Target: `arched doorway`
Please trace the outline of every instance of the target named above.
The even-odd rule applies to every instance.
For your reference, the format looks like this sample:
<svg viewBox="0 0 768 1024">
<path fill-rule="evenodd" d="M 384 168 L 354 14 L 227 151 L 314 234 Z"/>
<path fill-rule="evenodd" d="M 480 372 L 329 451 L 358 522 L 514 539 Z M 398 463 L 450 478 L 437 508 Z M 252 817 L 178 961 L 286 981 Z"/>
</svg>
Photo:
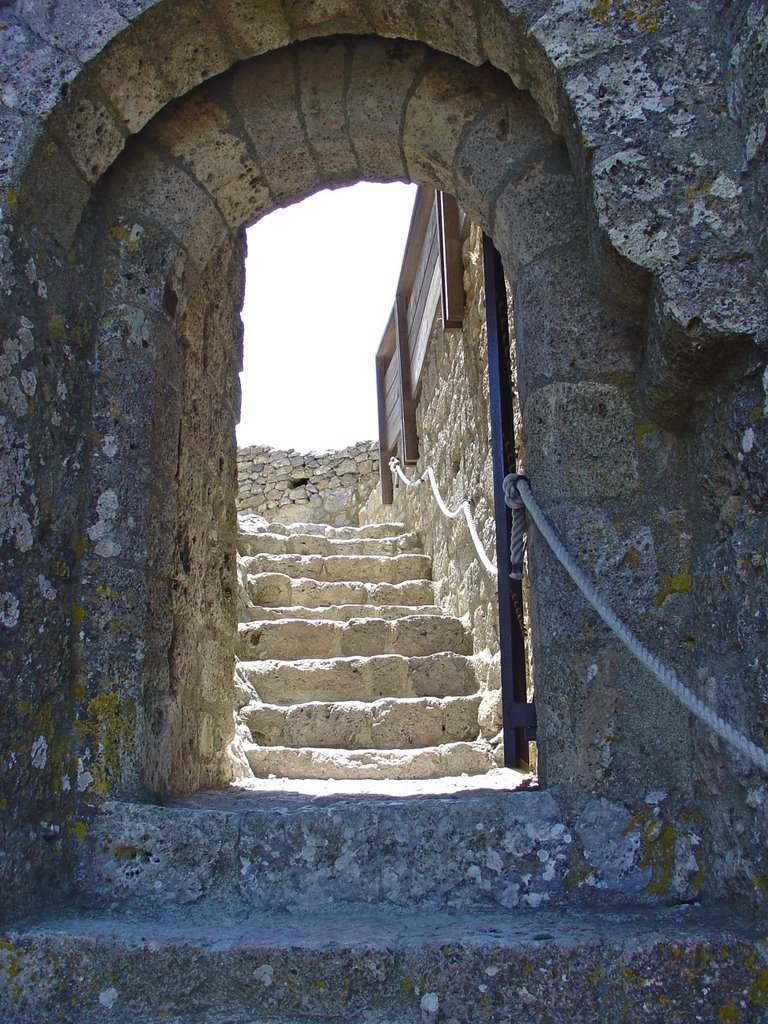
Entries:
<svg viewBox="0 0 768 1024">
<path fill-rule="evenodd" d="M 225 435 L 236 399 L 224 380 L 238 357 L 217 340 L 232 333 L 241 261 L 236 234 L 242 224 L 317 187 L 369 178 L 418 180 L 450 191 L 492 233 L 515 285 L 528 464 L 543 503 L 558 506 L 588 547 L 597 528 L 620 563 L 626 537 L 641 564 L 658 554 L 673 582 L 689 556 L 684 526 L 687 493 L 677 472 L 685 453 L 637 410 L 640 332 L 663 336 L 665 314 L 645 318 L 649 282 L 606 247 L 596 271 L 588 241 L 595 217 L 582 193 L 583 163 L 574 175 L 559 131 L 566 122 L 553 68 L 502 4 L 487 4 L 482 21 L 464 4 L 438 15 L 426 4 L 393 18 L 389 5 L 306 7 L 254 22 L 222 7 L 216 14 L 169 3 L 155 6 L 95 59 L 54 113 L 9 204 L 18 218 L 19 307 L 45 324 L 48 363 L 38 378 L 34 416 L 45 417 L 33 469 L 46 494 L 38 525 L 46 544 L 26 561 L 44 602 L 60 577 L 61 606 L 47 615 L 47 638 L 18 660 L 20 678 L 36 677 L 41 713 L 15 708 L 18 749 L 35 747 L 29 792 L 47 806 L 71 806 L 70 792 L 167 792 L 221 781 L 215 687 L 205 696 L 200 681 L 212 652 L 226 649 L 224 619 L 198 624 L 202 608 L 225 608 L 230 596 L 205 592 L 213 569 L 225 566 L 228 528 L 223 506 L 232 466 L 205 462 L 213 434 Z M 683 793 L 688 787 L 688 732 L 679 713 L 669 710 L 664 738 L 648 729 L 650 715 L 606 638 L 564 604 L 563 589 L 546 552 L 531 549 L 537 568 L 535 640 L 547 684 L 540 688 L 541 739 L 548 778 L 623 794 L 642 792 L 658 771 L 618 752 L 665 748 L 664 771 Z M 425 45 L 348 38 L 291 46 L 300 37 L 361 32 L 420 39 Z M 638 493 L 650 480 L 665 500 L 650 528 L 637 508 Z M 196 586 L 183 611 L 172 604 L 176 562 Z M 192 497 L 206 510 L 198 531 L 181 530 L 178 513 Z M 20 503 L 14 543 L 26 555 L 32 513 Z M 10 589 L 3 616 L 14 629 L 26 605 Z M 11 331 L 23 351 L 30 327 L 20 318 Z M 166 63 L 157 46 L 171 35 L 176 43 Z M 34 638 L 39 624 L 31 611 L 22 624 Z M 652 541 L 666 531 L 672 539 L 654 553 Z M 252 65 L 253 53 L 286 46 Z M 174 670 L 174 651 L 192 659 Z M 61 683 L 45 691 L 53 670 Z"/>
</svg>

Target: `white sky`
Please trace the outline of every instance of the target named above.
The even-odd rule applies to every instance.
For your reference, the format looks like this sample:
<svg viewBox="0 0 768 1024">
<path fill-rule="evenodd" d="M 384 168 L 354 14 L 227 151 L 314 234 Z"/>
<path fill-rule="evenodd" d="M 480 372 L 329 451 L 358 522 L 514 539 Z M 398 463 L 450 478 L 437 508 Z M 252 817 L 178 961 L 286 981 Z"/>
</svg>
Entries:
<svg viewBox="0 0 768 1024">
<path fill-rule="evenodd" d="M 239 447 L 262 443 L 302 451 L 334 449 L 378 436 L 374 357 L 393 306 L 416 189 L 415 185 L 362 183 L 348 188 L 321 192 L 298 204 L 272 213 L 249 229 L 245 300 L 242 316 L 245 327 L 242 415 L 237 434 Z"/>
</svg>

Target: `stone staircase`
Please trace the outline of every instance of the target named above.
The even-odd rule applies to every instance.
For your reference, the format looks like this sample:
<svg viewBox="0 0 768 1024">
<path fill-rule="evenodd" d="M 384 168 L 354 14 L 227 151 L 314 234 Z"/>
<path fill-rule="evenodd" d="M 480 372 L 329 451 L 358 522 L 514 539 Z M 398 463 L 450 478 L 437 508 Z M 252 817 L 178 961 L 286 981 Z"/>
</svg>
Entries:
<svg viewBox="0 0 768 1024">
<path fill-rule="evenodd" d="M 242 720 L 252 741 L 244 743 L 244 752 L 255 777 L 339 779 L 418 779 L 481 774 L 496 766 L 499 754 L 480 733 L 478 718 L 480 695 L 466 631 L 460 619 L 444 614 L 433 604 L 430 560 L 418 551 L 418 540 L 398 523 L 359 527 L 336 527 L 314 524 L 273 525 L 256 517 L 241 517 L 240 549 L 242 594 L 236 679 Z"/>
<path fill-rule="evenodd" d="M 82 808 L 73 835 L 73 883 L 40 919 L 17 922 L 0 932 L 0 1020 L 5 1024 L 520 1024 L 722 1024 L 764 1024 L 768 1018 L 768 929 L 700 895 L 707 866 L 699 862 L 695 823 L 667 820 L 663 793 L 651 793 L 637 809 L 587 794 L 581 801 L 557 790 L 519 789 L 503 769 L 466 777 L 457 791 L 448 779 L 405 779 L 384 793 L 379 774 L 400 758 L 404 774 L 424 776 L 493 762 L 475 755 L 477 726 L 463 716 L 472 701 L 471 664 L 461 626 L 432 606 L 427 564 L 409 537 L 390 530 L 265 529 L 244 540 L 241 648 L 238 682 L 248 757 L 258 773 L 317 773 L 322 795 L 266 779 L 178 799 L 167 805 L 115 800 Z"/>
</svg>

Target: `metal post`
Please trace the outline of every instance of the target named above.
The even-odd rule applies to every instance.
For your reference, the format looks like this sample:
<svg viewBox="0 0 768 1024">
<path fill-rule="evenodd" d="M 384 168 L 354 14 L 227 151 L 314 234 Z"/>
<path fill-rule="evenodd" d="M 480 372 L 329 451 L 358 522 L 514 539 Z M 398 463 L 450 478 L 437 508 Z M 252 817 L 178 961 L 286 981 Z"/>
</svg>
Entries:
<svg viewBox="0 0 768 1024">
<path fill-rule="evenodd" d="M 529 763 L 528 737 L 535 728 L 535 707 L 527 702 L 525 649 L 522 628 L 515 610 L 515 602 L 522 611 L 522 581 L 509 579 L 510 560 L 511 511 L 505 503 L 502 486 L 505 475 L 516 471 L 511 381 L 509 322 L 503 266 L 500 255 L 489 236 L 483 235 L 484 276 L 486 305 L 492 455 L 494 483 L 502 696 L 503 729 L 505 766 L 527 768 Z"/>
</svg>

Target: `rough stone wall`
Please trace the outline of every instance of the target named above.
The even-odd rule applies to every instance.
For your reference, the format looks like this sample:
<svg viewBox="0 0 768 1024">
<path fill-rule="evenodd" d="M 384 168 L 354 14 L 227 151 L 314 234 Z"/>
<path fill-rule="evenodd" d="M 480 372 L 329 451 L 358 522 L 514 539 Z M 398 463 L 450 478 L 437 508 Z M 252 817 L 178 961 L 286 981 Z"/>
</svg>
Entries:
<svg viewBox="0 0 768 1024">
<path fill-rule="evenodd" d="M 301 453 L 292 449 L 282 450 L 260 445 L 238 450 L 238 470 L 239 486 L 237 504 L 238 511 L 255 513 L 275 522 L 316 522 L 337 525 L 357 524 L 362 506 L 378 482 L 378 443 L 363 441 L 335 451 Z"/>
<path fill-rule="evenodd" d="M 402 467 L 408 477 L 420 476 L 431 464 L 444 500 L 452 509 L 468 498 L 487 554 L 495 562 L 495 533 L 490 435 L 488 367 L 481 228 L 473 224 L 463 246 L 466 305 L 463 329 L 444 329 L 439 307 L 432 324 L 416 413 L 420 457 L 415 467 Z M 395 479 L 393 505 L 382 506 L 379 487 L 375 490 L 362 513 L 361 521 L 401 520 L 420 537 L 425 553 L 432 557 L 436 600 L 446 612 L 463 617 L 471 633 L 480 686 L 486 693 L 479 712 L 484 736 L 495 736 L 501 729 L 497 588 L 496 581 L 479 562 L 463 515 L 451 520 L 443 516 L 435 502 L 428 481 L 412 488 Z"/>
<path fill-rule="evenodd" d="M 172 438 L 152 427 L 166 371 L 178 385 L 177 347 L 183 318 L 210 263 L 235 247 L 243 224 L 315 190 L 360 180 L 412 180 L 450 191 L 497 242 L 513 289 L 526 468 L 541 500 L 581 561 L 606 579 L 608 595 L 651 645 L 700 691 L 710 691 L 759 742 L 766 713 L 763 569 L 766 386 L 765 79 L 768 15 L 761 0 L 736 4 L 609 0 L 455 0 L 274 2 L 258 8 L 177 0 L 17 0 L 3 5 L 0 121 L 2 417 L 2 604 L 2 826 L 9 837 L 1 869 L 6 912 L 61 883 L 68 849 L 85 825 L 76 817 L 80 752 L 119 765 L 117 791 L 141 793 L 135 741 L 143 707 L 143 656 L 154 636 L 174 629 L 151 584 L 150 550 L 162 565 L 178 539 L 168 527 L 155 533 L 149 492 L 154 466 L 173 459 Z M 709 890 L 760 900 L 768 873 L 765 779 L 697 727 L 632 664 L 577 597 L 544 547 L 531 538 L 531 613 L 537 669 L 542 777 L 581 801 L 592 791 L 642 813 L 649 793 L 666 793 L 659 833 L 675 858 L 676 821 L 697 821 Z"/>
</svg>

